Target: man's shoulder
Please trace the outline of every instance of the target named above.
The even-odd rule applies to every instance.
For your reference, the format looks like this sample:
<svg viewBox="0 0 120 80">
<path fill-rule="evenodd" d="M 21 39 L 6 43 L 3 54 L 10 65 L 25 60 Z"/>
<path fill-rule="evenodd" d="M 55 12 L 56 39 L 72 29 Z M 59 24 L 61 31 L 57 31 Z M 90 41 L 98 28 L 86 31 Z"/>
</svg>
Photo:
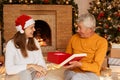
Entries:
<svg viewBox="0 0 120 80">
<path fill-rule="evenodd" d="M 72 37 L 80 37 L 79 34 L 76 33 L 75 35 L 74 33 Z"/>
<path fill-rule="evenodd" d="M 97 34 L 94 35 L 96 35 L 96 39 L 98 39 L 100 41 L 107 42 L 107 40 L 103 37 Z"/>
</svg>

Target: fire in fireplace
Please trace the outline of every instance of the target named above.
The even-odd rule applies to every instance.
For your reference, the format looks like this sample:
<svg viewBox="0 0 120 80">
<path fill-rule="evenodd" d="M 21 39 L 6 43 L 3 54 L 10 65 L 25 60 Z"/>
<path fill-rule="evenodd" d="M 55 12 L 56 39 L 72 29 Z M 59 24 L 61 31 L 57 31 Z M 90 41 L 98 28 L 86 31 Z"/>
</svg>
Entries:
<svg viewBox="0 0 120 80">
<path fill-rule="evenodd" d="M 37 39 L 41 46 L 51 46 L 52 42 L 51 44 L 51 30 L 49 25 L 46 21 L 42 20 L 35 20 L 35 29 L 36 31 L 34 33 L 34 37 Z"/>
</svg>

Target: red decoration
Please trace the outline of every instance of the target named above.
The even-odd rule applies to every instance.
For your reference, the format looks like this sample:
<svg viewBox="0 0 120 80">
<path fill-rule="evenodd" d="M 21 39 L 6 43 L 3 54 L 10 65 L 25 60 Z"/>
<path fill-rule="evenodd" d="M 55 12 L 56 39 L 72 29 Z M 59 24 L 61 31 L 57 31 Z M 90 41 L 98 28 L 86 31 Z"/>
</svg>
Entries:
<svg viewBox="0 0 120 80">
<path fill-rule="evenodd" d="M 120 27 L 118 27 L 118 31 L 120 32 Z"/>
<path fill-rule="evenodd" d="M 118 11 L 117 16 L 120 17 L 120 13 Z"/>
<path fill-rule="evenodd" d="M 110 27 L 106 24 L 105 28 L 109 28 Z"/>
<path fill-rule="evenodd" d="M 44 0 L 44 3 L 49 3 L 49 0 Z"/>
<path fill-rule="evenodd" d="M 115 12 L 114 15 L 120 17 L 120 13 L 119 12 Z"/>
<path fill-rule="evenodd" d="M 104 13 L 103 12 L 99 13 L 99 14 L 97 19 L 100 20 L 102 16 L 103 17 L 104 17 Z"/>
</svg>

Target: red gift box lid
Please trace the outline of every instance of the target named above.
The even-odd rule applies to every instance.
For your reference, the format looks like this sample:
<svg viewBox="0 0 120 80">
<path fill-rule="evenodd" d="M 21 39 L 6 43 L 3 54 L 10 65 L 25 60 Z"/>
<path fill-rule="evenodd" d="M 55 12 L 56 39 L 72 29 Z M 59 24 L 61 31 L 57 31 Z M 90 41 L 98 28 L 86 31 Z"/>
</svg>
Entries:
<svg viewBox="0 0 120 80">
<path fill-rule="evenodd" d="M 47 57 L 47 61 L 54 63 L 59 64 L 72 55 L 64 52 L 48 52 Z"/>
</svg>

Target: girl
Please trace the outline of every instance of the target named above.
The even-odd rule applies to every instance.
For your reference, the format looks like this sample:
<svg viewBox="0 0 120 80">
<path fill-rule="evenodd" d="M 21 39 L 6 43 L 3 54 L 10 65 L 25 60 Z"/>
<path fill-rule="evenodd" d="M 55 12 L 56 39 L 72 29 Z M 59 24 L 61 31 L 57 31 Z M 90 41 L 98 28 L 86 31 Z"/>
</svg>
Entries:
<svg viewBox="0 0 120 80">
<path fill-rule="evenodd" d="M 30 16 L 26 15 L 22 15 L 18 17 L 15 22 L 16 26 L 17 32 L 13 37 L 11 40 L 9 40 L 6 46 L 5 61 L 5 66 L 7 75 L 18 75 L 20 79 L 21 80 L 43 80 L 45 75 L 46 75 L 46 65 L 42 55 L 41 49 L 39 44 L 35 38 L 33 38 L 33 34 L 35 30 L 34 26 L 35 22 Z"/>
</svg>

